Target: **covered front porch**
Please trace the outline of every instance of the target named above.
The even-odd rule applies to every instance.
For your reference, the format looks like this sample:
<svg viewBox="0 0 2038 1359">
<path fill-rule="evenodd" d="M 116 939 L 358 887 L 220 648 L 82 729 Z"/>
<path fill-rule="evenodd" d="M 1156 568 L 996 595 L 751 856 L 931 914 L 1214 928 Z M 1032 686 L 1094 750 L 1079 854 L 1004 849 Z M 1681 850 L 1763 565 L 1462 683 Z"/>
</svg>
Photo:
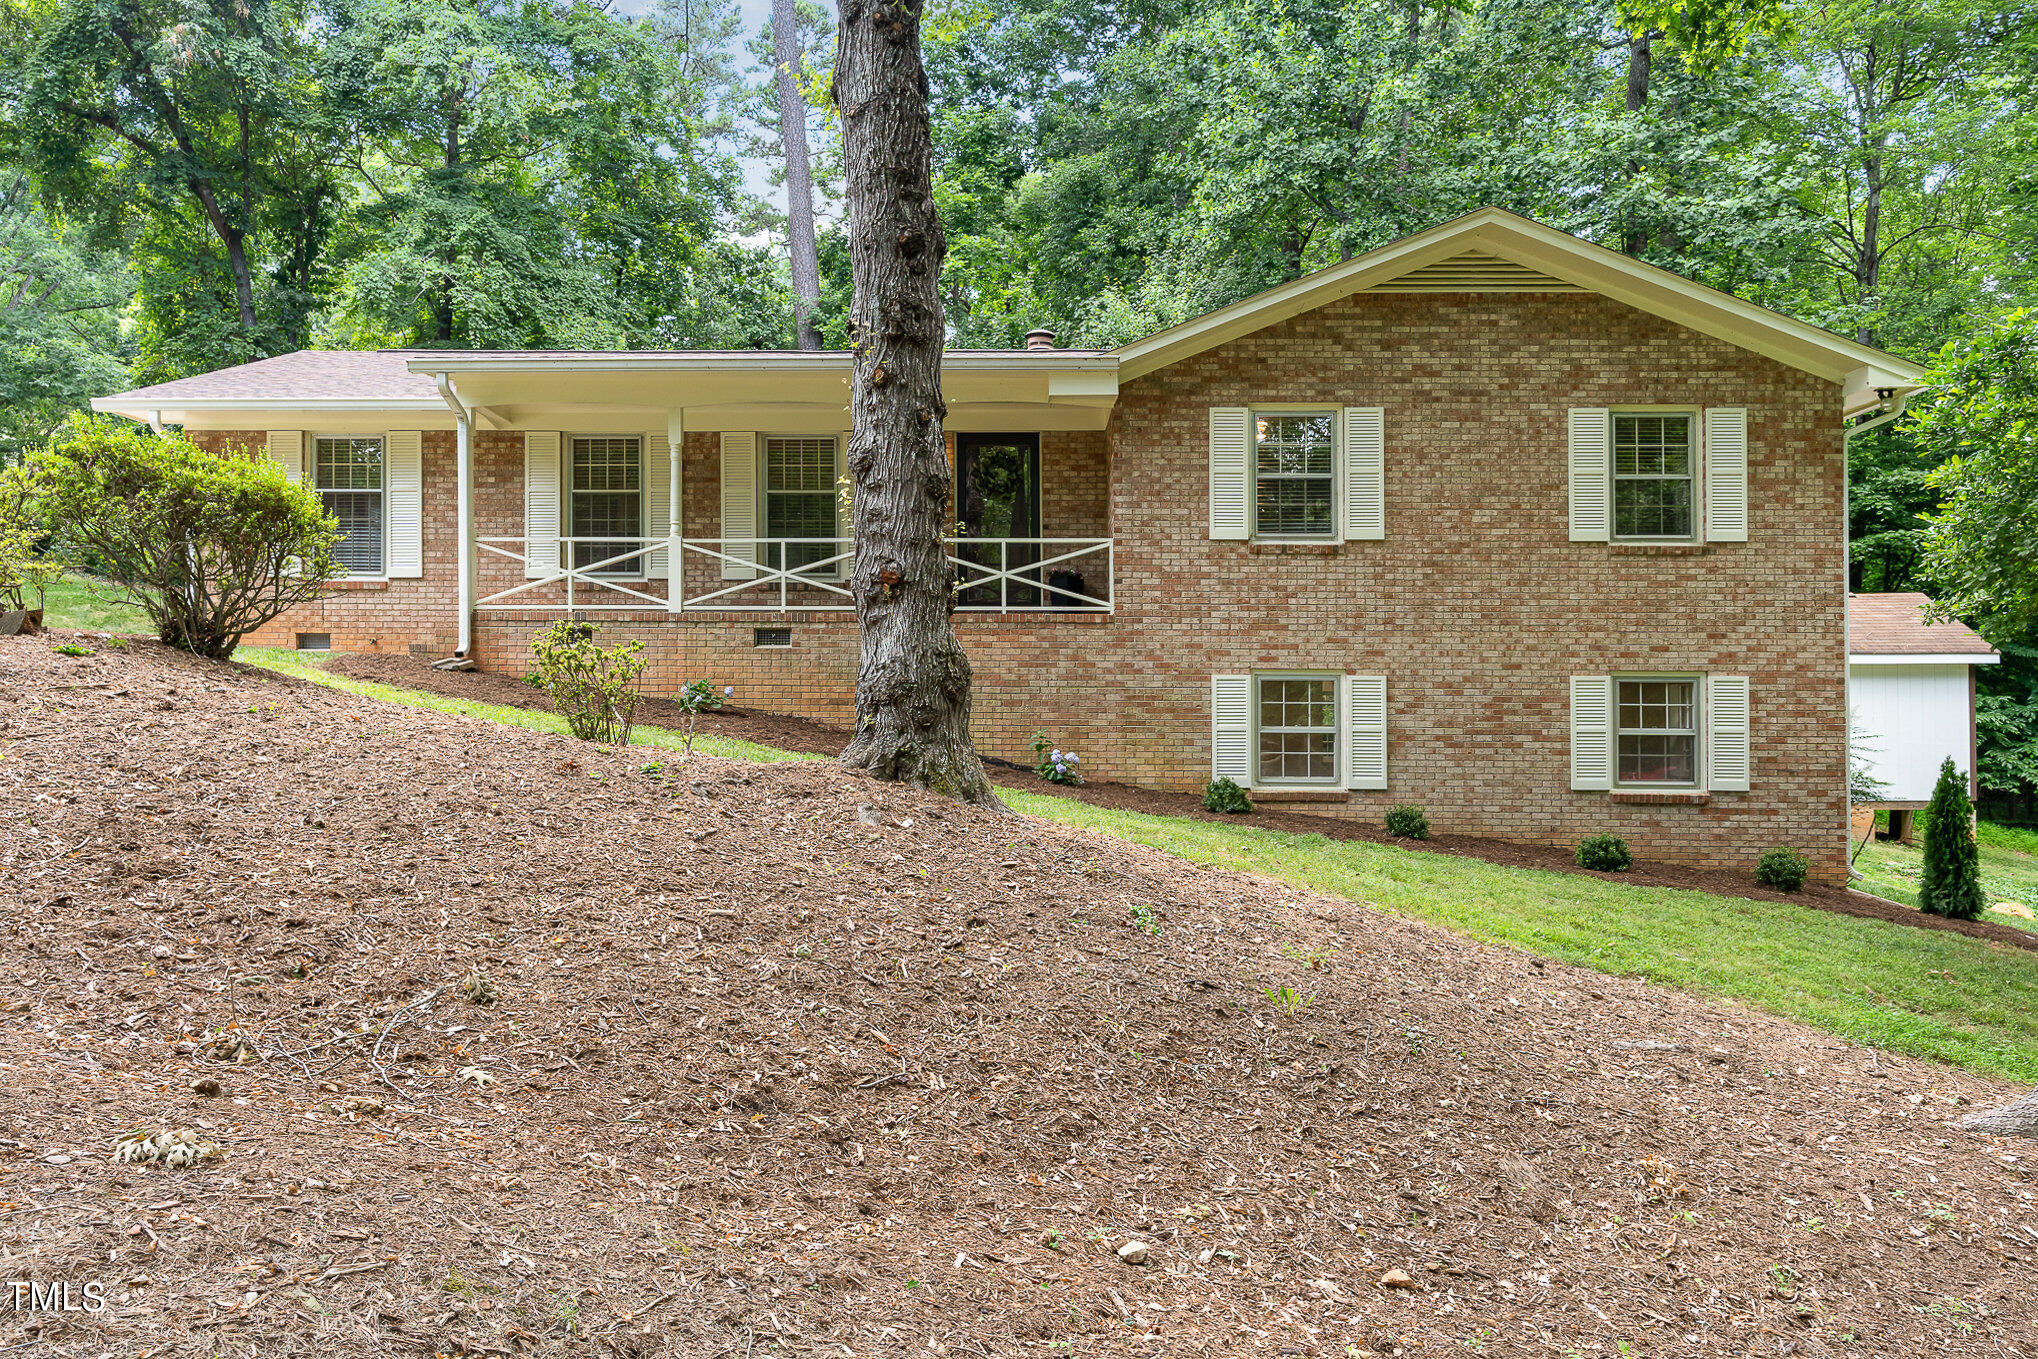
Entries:
<svg viewBox="0 0 2038 1359">
<path fill-rule="evenodd" d="M 649 355 L 412 355 L 409 370 L 432 377 L 455 418 L 462 655 L 469 654 L 475 617 L 679 614 L 783 615 L 853 613 L 851 499 L 843 462 L 848 440 L 848 355 L 740 353 Z M 1110 614 L 1116 605 L 1105 423 L 1116 394 L 1115 360 L 1069 350 L 952 354 L 946 361 L 948 447 L 956 482 L 946 546 L 959 612 L 975 614 Z"/>
</svg>

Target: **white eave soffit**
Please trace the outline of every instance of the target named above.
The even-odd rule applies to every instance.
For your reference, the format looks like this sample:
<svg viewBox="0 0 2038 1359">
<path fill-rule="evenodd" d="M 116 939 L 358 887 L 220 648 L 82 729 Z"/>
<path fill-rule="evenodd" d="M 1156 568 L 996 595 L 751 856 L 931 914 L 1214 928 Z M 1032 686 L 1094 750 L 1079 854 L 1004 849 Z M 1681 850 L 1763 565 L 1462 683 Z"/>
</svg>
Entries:
<svg viewBox="0 0 2038 1359">
<path fill-rule="evenodd" d="M 1842 385 L 1849 412 L 1876 404 L 1875 389 L 1916 390 L 1923 371 L 1906 361 L 1504 210 L 1488 207 L 1120 348 L 1120 381 L 1127 381 L 1358 292 L 1502 291 L 1551 293 L 1592 292 Z"/>
</svg>

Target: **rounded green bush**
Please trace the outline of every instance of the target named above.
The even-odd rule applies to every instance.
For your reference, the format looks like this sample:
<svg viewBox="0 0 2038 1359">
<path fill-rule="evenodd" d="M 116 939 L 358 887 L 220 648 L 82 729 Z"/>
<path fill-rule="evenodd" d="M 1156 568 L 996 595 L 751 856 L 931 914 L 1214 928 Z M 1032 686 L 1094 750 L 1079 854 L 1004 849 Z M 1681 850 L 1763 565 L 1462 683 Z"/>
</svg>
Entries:
<svg viewBox="0 0 2038 1359">
<path fill-rule="evenodd" d="M 1589 870 L 1608 872 L 1625 872 L 1633 866 L 1633 856 L 1626 842 L 1616 835 L 1604 833 L 1581 840 L 1576 847 L 1575 856 L 1577 864 Z"/>
<path fill-rule="evenodd" d="M 1202 800 L 1202 806 L 1209 811 L 1228 814 L 1244 814 L 1253 812 L 1254 807 L 1246 791 L 1231 778 L 1219 778 L 1208 782 Z"/>
<path fill-rule="evenodd" d="M 1424 809 L 1418 804 L 1399 804 L 1389 809 L 1385 817 L 1385 828 L 1390 835 L 1401 839 L 1424 840 L 1430 838 L 1430 829 Z"/>
<path fill-rule="evenodd" d="M 1808 872 L 1808 863 L 1804 856 L 1791 848 L 1777 847 L 1765 851 L 1758 861 L 1756 877 L 1759 884 L 1787 892 L 1800 891 Z"/>
</svg>

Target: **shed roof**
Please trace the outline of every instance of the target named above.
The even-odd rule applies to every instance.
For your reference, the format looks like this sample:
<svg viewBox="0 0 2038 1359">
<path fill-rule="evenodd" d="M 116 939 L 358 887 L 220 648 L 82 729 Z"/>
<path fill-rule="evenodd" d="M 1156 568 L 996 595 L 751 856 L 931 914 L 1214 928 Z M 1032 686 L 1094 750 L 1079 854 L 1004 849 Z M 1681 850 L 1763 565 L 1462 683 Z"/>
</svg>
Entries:
<svg viewBox="0 0 2038 1359">
<path fill-rule="evenodd" d="M 1932 600 L 1921 592 L 1849 594 L 1850 655 L 1857 657 L 1901 657 L 1965 659 L 1973 663 L 1991 663 L 2000 657 L 1988 642 L 1964 624 L 1954 620 L 1927 623 L 1924 615 Z"/>
</svg>

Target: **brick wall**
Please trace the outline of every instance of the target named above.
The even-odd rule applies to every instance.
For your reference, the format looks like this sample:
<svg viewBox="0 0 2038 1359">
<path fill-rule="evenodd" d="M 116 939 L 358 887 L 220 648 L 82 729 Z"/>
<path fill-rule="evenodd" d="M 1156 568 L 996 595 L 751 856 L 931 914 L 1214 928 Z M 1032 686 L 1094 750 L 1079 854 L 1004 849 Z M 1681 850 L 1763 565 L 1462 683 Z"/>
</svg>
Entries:
<svg viewBox="0 0 2038 1359">
<path fill-rule="evenodd" d="M 1199 789 L 1209 773 L 1210 675 L 1288 668 L 1388 675 L 1390 787 L 1295 809 L 1374 821 L 1395 801 L 1422 802 L 1437 830 L 1559 844 L 1605 829 L 1627 836 L 1643 855 L 1747 868 L 1771 844 L 1803 848 L 1821 879 L 1845 880 L 1844 456 L 1837 386 L 1592 295 L 1372 295 L 1338 302 L 1124 385 L 1108 435 L 1043 435 L 1044 518 L 1049 535 L 1116 534 L 1116 615 L 957 616 L 976 673 L 975 731 L 985 753 L 1023 760 L 1036 727 L 1080 751 L 1095 775 L 1163 788 Z M 1566 408 L 1611 404 L 1746 405 L 1750 413 L 1750 542 L 1648 552 L 1567 541 Z M 1302 547 L 1211 541 L 1207 535 L 1207 408 L 1261 401 L 1385 407 L 1388 533 L 1385 541 Z M 1697 804 L 1628 801 L 1568 788 L 1568 676 L 1627 669 L 1747 674 L 1752 688 L 1752 790 Z M 739 705 L 845 721 L 851 716 L 858 637 L 846 615 L 608 615 L 610 634 L 645 639 L 656 689 L 699 677 L 736 686 Z M 338 594 L 319 610 L 337 645 L 422 640 L 443 651 L 451 630 L 451 435 L 427 435 L 427 577 L 374 595 Z M 521 435 L 482 434 L 476 463 L 483 533 L 521 531 Z M 686 438 L 684 522 L 688 536 L 718 535 L 718 437 Z M 553 614 L 493 614 L 477 620 L 478 659 L 488 668 L 524 669 L 529 635 Z M 752 647 L 753 627 L 791 624 L 791 649 Z"/>
</svg>

